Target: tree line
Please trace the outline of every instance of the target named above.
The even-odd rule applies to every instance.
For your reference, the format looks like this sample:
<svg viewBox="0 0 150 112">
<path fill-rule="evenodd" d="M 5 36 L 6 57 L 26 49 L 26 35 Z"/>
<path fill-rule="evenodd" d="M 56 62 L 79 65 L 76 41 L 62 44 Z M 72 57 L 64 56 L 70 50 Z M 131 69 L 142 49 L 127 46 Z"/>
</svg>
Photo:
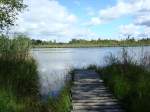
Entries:
<svg viewBox="0 0 150 112">
<path fill-rule="evenodd" d="M 111 44 L 109 45 L 117 44 L 117 45 L 121 44 L 119 45 L 124 44 L 141 44 L 139 43 L 144 44 L 149 44 L 150 46 L 150 38 L 144 38 L 137 40 L 136 40 L 133 38 L 129 38 L 122 40 L 118 40 L 104 39 L 97 39 L 95 40 L 91 39 L 93 40 L 79 39 L 73 39 L 68 42 L 56 42 L 56 40 L 52 41 L 45 41 L 41 40 L 37 39 L 39 40 L 33 39 L 31 40 L 33 45 L 47 45 L 60 44 L 58 45 L 65 44 L 104 44 L 108 45 Z"/>
</svg>

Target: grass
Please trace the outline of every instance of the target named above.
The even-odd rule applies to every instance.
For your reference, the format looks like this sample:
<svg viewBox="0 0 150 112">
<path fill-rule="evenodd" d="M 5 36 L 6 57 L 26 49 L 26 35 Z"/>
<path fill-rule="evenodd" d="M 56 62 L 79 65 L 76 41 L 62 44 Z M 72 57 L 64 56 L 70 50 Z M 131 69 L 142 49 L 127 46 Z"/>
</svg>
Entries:
<svg viewBox="0 0 150 112">
<path fill-rule="evenodd" d="M 4 36 L 0 36 L 0 112 L 69 112 L 70 107 L 71 103 L 70 96 L 70 88 L 69 84 L 66 84 L 56 99 L 50 98 L 49 97 L 48 102 L 45 102 L 41 101 L 41 97 L 39 89 L 39 79 L 37 69 L 37 64 L 35 60 L 29 55 L 29 51 L 31 47 L 30 44 L 30 40 L 24 36 L 20 35 L 13 39 L 9 39 L 8 37 Z"/>
<path fill-rule="evenodd" d="M 12 92 L 18 96 L 28 96 L 32 95 L 35 96 L 38 92 L 38 74 L 36 69 L 37 67 L 35 62 L 36 61 L 31 58 L 24 61 L 23 60 L 17 61 L 16 61 L 0 60 L 0 80 L 1 86 L 0 84 L 1 89 L 3 87 L 11 89 Z"/>
<path fill-rule="evenodd" d="M 72 107 L 71 94 L 71 88 L 73 84 L 74 76 L 74 69 L 73 69 L 67 74 L 70 76 L 67 76 L 66 83 L 65 85 L 58 96 L 55 98 L 53 98 L 49 97 L 48 102 L 48 103 L 50 106 L 52 112 L 71 112 Z"/>
<path fill-rule="evenodd" d="M 142 63 L 138 63 L 132 60 L 132 59 L 125 50 L 123 50 L 122 55 L 123 56 L 119 58 L 111 55 L 107 58 L 108 60 L 108 65 L 104 67 L 99 67 L 92 65 L 89 67 L 87 68 L 96 70 L 104 81 L 106 85 L 107 86 L 108 86 L 113 93 L 115 97 L 119 99 L 122 103 L 127 112 L 150 112 L 150 88 L 150 70 L 149 72 L 150 64 L 150 58 L 147 58 L 150 56 L 145 56 L 143 60 L 147 63 L 147 65 L 143 64 L 143 61 L 140 62 Z"/>
<path fill-rule="evenodd" d="M 60 93 L 58 97 L 54 98 L 49 98 L 48 101 L 49 106 L 52 112 L 70 112 L 71 110 L 71 102 L 70 89 L 69 84 L 68 86 L 63 88 Z"/>
<path fill-rule="evenodd" d="M 36 62 L 29 54 L 30 44 L 29 39 L 28 39 L 23 36 L 19 36 L 14 39 L 9 39 L 9 38 L 5 36 L 1 36 L 0 39 L 0 87 L 0 112 L 42 112 L 43 108 L 43 106 L 40 100 L 39 87 L 38 79 L 39 79 L 37 70 L 37 66 Z"/>
<path fill-rule="evenodd" d="M 107 67 L 102 69 L 100 73 L 104 74 L 102 76 L 102 77 L 106 83 L 106 84 L 112 91 L 117 98 L 123 102 L 125 108 L 130 112 L 146 112 L 150 111 L 150 107 L 149 109 L 150 103 L 149 104 L 150 96 L 149 94 L 150 90 L 150 72 L 147 71 L 139 66 L 130 64 L 125 65 L 123 64 L 116 64 L 108 66 Z M 147 108 L 144 107 L 146 106 Z"/>
<path fill-rule="evenodd" d="M 38 80 L 38 76 L 36 68 L 36 64 L 34 60 L 31 58 L 32 59 L 21 60 L 17 62 L 17 61 L 0 60 L 0 84 L 1 82 L 0 89 L 0 108 L 1 112 L 42 112 L 43 108 L 42 102 L 40 100 L 39 86 Z"/>
</svg>

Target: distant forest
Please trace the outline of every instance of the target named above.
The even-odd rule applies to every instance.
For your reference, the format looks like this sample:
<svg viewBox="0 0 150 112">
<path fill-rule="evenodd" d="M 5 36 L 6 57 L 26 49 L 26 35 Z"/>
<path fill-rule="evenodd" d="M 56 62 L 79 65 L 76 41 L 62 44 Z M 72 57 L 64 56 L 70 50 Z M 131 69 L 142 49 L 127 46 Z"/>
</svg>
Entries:
<svg viewBox="0 0 150 112">
<path fill-rule="evenodd" d="M 32 39 L 32 43 L 34 47 L 96 47 L 111 46 L 138 46 L 143 45 L 147 46 L 150 45 L 150 38 L 145 38 L 138 40 L 133 39 L 135 38 L 128 38 L 124 40 L 117 40 L 101 39 L 93 40 L 77 39 L 73 39 L 70 41 L 66 43 L 60 42 L 56 42 L 56 40 L 52 41 L 45 41 Z"/>
</svg>

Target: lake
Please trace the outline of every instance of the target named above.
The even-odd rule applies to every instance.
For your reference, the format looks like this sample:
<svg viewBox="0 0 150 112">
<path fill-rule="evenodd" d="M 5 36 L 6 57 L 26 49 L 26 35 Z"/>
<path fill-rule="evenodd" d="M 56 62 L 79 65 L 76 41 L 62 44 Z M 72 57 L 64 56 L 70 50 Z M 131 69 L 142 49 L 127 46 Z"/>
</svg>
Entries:
<svg viewBox="0 0 150 112">
<path fill-rule="evenodd" d="M 33 57 L 37 60 L 38 65 L 39 77 L 40 75 L 41 93 L 42 95 L 53 94 L 57 94 L 61 87 L 63 87 L 63 86 L 65 82 L 66 76 L 68 72 L 71 68 L 80 68 L 85 67 L 91 64 L 95 64 L 101 66 L 105 66 L 106 64 L 105 57 L 109 55 L 111 53 L 117 56 L 119 56 L 122 50 L 122 47 L 104 47 L 100 48 L 40 48 L 32 49 L 32 53 Z M 135 60 L 139 60 L 143 53 L 149 53 L 150 55 L 150 46 L 146 46 L 148 47 L 126 47 L 126 48 L 128 51 L 130 56 L 132 56 Z"/>
</svg>

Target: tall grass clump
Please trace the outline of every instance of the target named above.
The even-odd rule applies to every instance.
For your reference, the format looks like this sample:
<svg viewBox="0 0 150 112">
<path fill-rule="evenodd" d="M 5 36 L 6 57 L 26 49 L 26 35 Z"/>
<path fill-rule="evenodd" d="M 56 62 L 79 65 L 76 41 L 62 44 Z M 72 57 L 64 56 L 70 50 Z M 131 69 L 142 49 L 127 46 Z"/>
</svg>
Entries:
<svg viewBox="0 0 150 112">
<path fill-rule="evenodd" d="M 124 49 L 123 49 L 121 57 L 116 57 L 112 55 L 108 56 L 107 59 L 107 66 L 97 69 L 97 70 L 101 75 L 101 76 L 104 80 L 105 84 L 109 87 L 114 94 L 122 103 L 127 112 L 150 112 L 150 70 L 149 72 L 150 66 L 150 55 L 146 55 L 141 58 L 140 62 L 133 60 L 133 57 L 129 56 L 127 51 Z"/>
<path fill-rule="evenodd" d="M 37 65 L 34 59 L 29 55 L 30 45 L 30 40 L 24 36 L 20 35 L 12 39 L 10 39 L 6 36 L 2 35 L 0 37 L 0 112 L 43 112 L 41 111 L 45 108 L 44 107 L 40 101 L 39 86 L 38 80 Z"/>
<path fill-rule="evenodd" d="M 70 112 L 71 110 L 71 99 L 70 92 L 70 88 L 71 87 L 67 86 L 63 88 L 60 92 L 58 96 L 53 98 L 51 97 L 49 97 L 48 102 L 49 107 L 52 112 Z"/>
<path fill-rule="evenodd" d="M 12 61 L 24 60 L 29 57 L 29 51 L 31 47 L 31 43 L 30 38 L 29 40 L 26 36 L 22 35 L 19 35 L 12 39 L 9 39 L 9 37 L 2 35 L 0 37 L 0 56 L 1 60 L 14 60 Z"/>
<path fill-rule="evenodd" d="M 19 35 L 11 39 L 6 36 L 2 35 L 0 37 L 0 112 L 69 112 L 71 103 L 70 96 L 70 80 L 66 82 L 66 84 L 59 94 L 56 98 L 50 97 L 48 98 L 48 102 L 44 102 L 41 98 L 42 98 L 39 91 L 39 79 L 37 69 L 37 64 L 36 62 L 29 53 L 31 46 L 31 41 L 23 35 Z"/>
<path fill-rule="evenodd" d="M 74 72 L 75 71 L 71 70 L 70 71 L 66 77 L 65 84 L 61 90 L 60 91 L 58 95 L 54 97 L 49 97 L 48 100 L 48 104 L 51 111 L 52 112 L 71 112 L 72 107 L 71 94 L 71 89 L 73 81 L 72 78 L 73 78 L 72 74 L 73 76 Z"/>
</svg>

